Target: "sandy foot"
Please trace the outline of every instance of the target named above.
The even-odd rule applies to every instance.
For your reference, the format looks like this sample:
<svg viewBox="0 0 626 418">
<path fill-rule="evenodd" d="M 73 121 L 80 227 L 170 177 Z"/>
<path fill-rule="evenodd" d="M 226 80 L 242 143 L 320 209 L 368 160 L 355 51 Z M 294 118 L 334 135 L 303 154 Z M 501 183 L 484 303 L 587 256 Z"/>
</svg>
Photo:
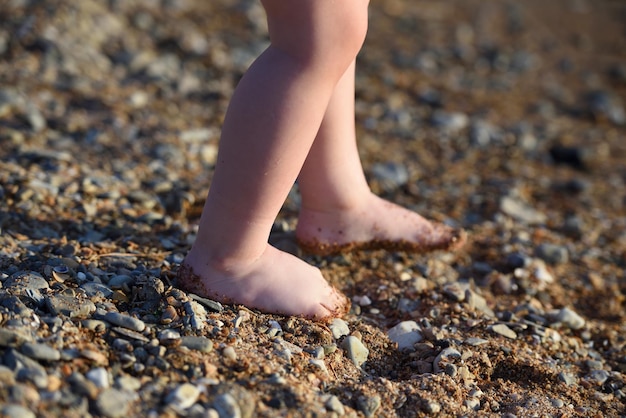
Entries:
<svg viewBox="0 0 626 418">
<path fill-rule="evenodd" d="M 466 240 L 466 233 L 443 224 L 428 220 L 414 212 L 392 203 L 372 194 L 362 205 L 356 208 L 327 212 L 301 209 L 296 235 L 299 245 L 306 251 L 313 254 L 325 255 L 356 250 L 386 249 L 392 251 L 403 251 L 421 253 L 437 250 L 455 250 L 463 246 Z"/>
<path fill-rule="evenodd" d="M 192 250 L 179 269 L 178 284 L 183 289 L 221 302 L 240 304 L 266 312 L 290 316 L 300 316 L 316 320 L 323 321 L 341 316 L 347 312 L 350 305 L 348 300 L 341 292 L 329 285 L 322 275 L 320 270 L 293 256 L 268 245 L 262 256 L 251 262 L 233 263 L 228 267 L 215 268 L 207 262 L 207 258 L 197 254 Z"/>
</svg>

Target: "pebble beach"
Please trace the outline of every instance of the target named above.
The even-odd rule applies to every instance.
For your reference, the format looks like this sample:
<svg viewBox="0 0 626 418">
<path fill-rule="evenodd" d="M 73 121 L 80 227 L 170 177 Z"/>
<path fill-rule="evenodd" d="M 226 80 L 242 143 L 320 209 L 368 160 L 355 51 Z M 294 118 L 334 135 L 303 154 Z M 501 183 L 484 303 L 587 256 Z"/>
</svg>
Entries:
<svg viewBox="0 0 626 418">
<path fill-rule="evenodd" d="M 125 1 L 9 0 L 0 3 L 0 417 L 191 417 L 195 418 L 310 417 L 625 417 L 626 408 L 626 3 L 613 0 L 498 1 L 494 0 L 371 0 L 368 38 L 357 62 L 356 117 L 361 157 L 372 191 L 430 218 L 467 230 L 468 242 L 460 251 L 425 254 L 365 250 L 336 256 L 312 256 L 298 247 L 294 236 L 299 204 L 299 191 L 295 184 L 273 227 L 269 242 L 319 267 L 327 279 L 351 299 L 351 312 L 327 324 L 258 312 L 239 305 L 227 305 L 181 290 L 176 285 L 176 273 L 193 241 L 217 156 L 221 122 L 238 79 L 269 42 L 262 6 L 254 0 L 129 0 Z"/>
</svg>

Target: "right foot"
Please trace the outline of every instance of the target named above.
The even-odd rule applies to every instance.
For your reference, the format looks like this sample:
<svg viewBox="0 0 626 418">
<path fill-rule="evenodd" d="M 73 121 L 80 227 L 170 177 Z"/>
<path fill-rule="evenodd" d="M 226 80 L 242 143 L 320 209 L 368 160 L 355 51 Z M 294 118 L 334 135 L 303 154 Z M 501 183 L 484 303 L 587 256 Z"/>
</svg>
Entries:
<svg viewBox="0 0 626 418">
<path fill-rule="evenodd" d="M 268 245 L 262 255 L 255 260 L 218 266 L 210 263 L 208 258 L 192 250 L 180 267 L 178 275 L 178 285 L 185 290 L 225 303 L 240 304 L 266 312 L 290 316 L 300 316 L 316 320 L 327 320 L 344 315 L 349 310 L 349 301 L 341 292 L 329 285 L 322 275 L 320 270 L 293 256 Z"/>
</svg>

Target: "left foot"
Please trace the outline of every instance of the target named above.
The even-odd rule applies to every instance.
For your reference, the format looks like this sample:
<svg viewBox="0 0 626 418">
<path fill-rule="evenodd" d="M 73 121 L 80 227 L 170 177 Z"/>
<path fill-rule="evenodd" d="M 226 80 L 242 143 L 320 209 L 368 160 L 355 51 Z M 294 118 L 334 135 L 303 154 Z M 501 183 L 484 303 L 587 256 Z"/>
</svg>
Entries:
<svg viewBox="0 0 626 418">
<path fill-rule="evenodd" d="M 455 229 L 441 223 L 428 220 L 416 213 L 371 194 L 360 206 L 355 208 L 324 211 L 301 208 L 296 234 L 299 245 L 307 252 L 319 255 L 327 255 L 358 250 L 367 250 L 384 249 L 392 251 L 404 251 L 416 253 L 423 253 L 438 250 L 452 251 L 462 247 L 466 240 L 466 233 L 461 229 Z"/>
</svg>

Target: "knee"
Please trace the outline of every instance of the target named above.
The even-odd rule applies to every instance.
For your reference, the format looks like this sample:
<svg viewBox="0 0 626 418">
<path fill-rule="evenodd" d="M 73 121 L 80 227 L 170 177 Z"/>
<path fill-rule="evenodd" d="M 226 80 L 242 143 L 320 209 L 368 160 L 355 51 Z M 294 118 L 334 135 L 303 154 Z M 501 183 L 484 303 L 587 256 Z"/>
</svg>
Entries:
<svg viewBox="0 0 626 418">
<path fill-rule="evenodd" d="M 300 60 L 307 66 L 321 66 L 327 70 L 337 71 L 337 76 L 341 75 L 354 59 L 362 46 L 366 35 L 368 24 L 368 18 L 367 9 L 369 0 L 352 0 L 348 1 L 314 0 L 288 1 L 282 0 L 261 0 L 267 13 L 270 38 L 272 45 Z"/>
</svg>

